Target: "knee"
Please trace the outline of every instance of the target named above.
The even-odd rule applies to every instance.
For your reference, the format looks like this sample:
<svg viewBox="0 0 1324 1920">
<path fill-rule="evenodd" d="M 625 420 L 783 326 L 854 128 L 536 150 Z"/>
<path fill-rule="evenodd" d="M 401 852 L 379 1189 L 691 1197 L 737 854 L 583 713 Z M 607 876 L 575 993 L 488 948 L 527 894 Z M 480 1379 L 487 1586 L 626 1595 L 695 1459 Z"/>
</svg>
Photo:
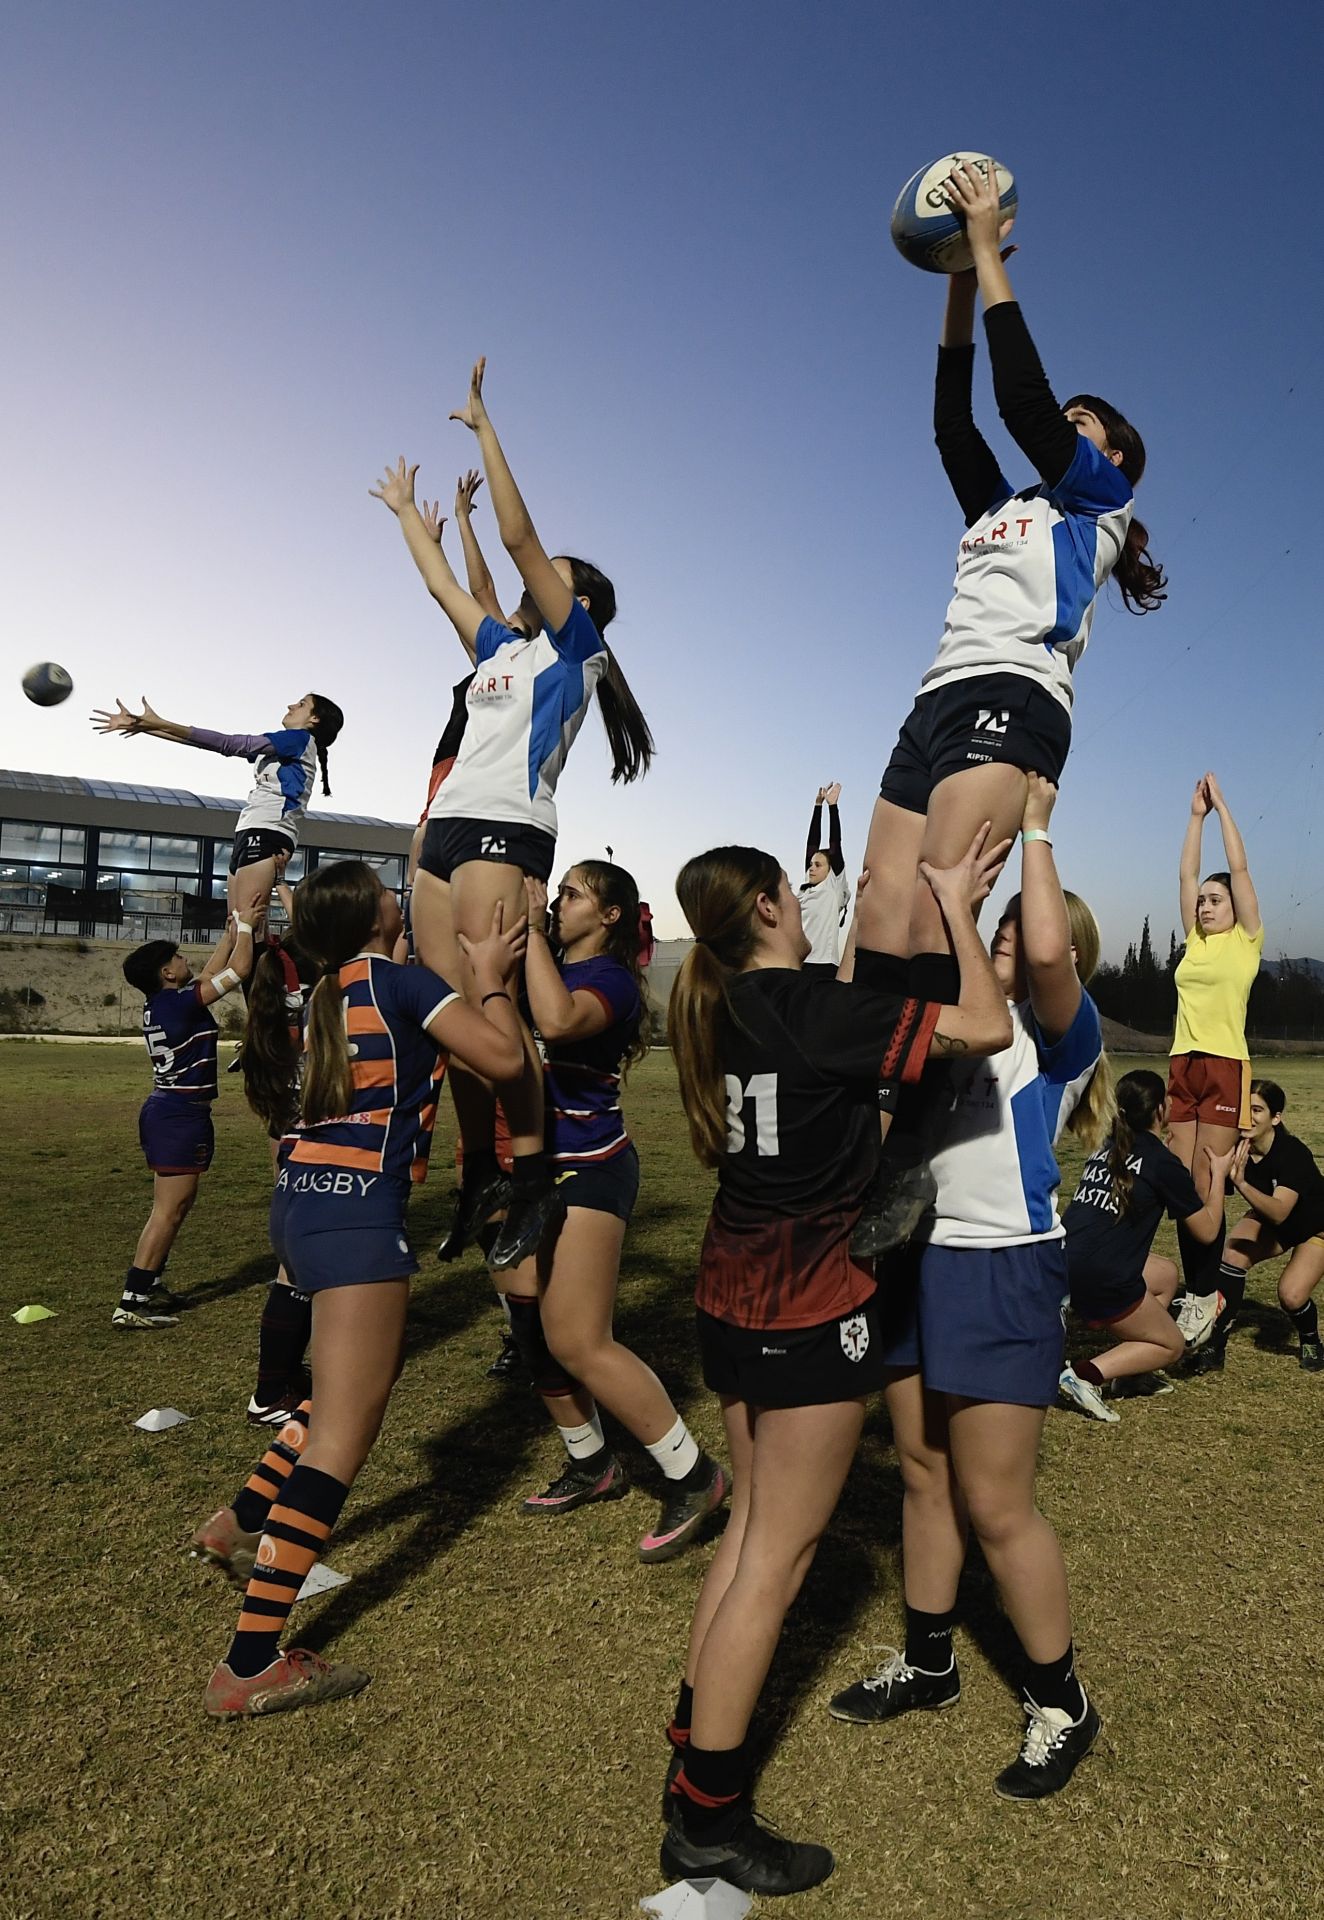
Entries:
<svg viewBox="0 0 1324 1920">
<path fill-rule="evenodd" d="M 945 1455 L 922 1456 L 904 1452 L 898 1456 L 905 1498 L 924 1504 L 951 1505 L 953 1496 L 949 1461 Z"/>
<path fill-rule="evenodd" d="M 1277 1295 L 1281 1308 L 1290 1313 L 1297 1312 L 1304 1306 L 1311 1296 L 1313 1289 L 1286 1270 L 1279 1278 L 1277 1285 Z"/>
<path fill-rule="evenodd" d="M 1166 1328 L 1155 1342 L 1162 1348 L 1164 1365 L 1173 1365 L 1183 1358 L 1185 1351 L 1185 1341 L 1181 1331 L 1176 1322 L 1170 1320 Z"/>
<path fill-rule="evenodd" d="M 1026 1503 L 1001 1487 L 976 1485 L 964 1489 L 970 1523 L 982 1545 L 995 1548 L 1008 1544 L 1021 1532 L 1035 1514 L 1033 1503 Z"/>
</svg>

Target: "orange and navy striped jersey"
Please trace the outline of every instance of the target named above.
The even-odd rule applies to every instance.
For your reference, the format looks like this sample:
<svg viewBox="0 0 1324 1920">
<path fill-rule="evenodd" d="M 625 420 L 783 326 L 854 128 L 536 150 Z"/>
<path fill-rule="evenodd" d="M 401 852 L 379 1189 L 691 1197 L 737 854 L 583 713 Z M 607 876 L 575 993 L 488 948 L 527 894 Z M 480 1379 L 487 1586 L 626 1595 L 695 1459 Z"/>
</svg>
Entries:
<svg viewBox="0 0 1324 1920">
<path fill-rule="evenodd" d="M 441 978 L 420 965 L 401 966 L 380 954 L 356 956 L 340 968 L 339 975 L 350 1054 L 353 1092 L 349 1113 L 296 1129 L 286 1137 L 290 1160 L 301 1165 L 340 1168 L 375 1174 L 403 1183 L 423 1180 L 447 1057 L 424 1029 L 427 1022 L 460 995 Z"/>
</svg>

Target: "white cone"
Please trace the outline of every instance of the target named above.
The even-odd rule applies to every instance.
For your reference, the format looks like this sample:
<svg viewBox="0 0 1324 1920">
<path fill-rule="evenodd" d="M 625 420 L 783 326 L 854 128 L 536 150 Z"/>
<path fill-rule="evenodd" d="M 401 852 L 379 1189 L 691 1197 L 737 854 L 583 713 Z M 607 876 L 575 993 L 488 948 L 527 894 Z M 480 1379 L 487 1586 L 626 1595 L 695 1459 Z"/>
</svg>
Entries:
<svg viewBox="0 0 1324 1920">
<path fill-rule="evenodd" d="M 311 1568 L 295 1597 L 295 1603 L 323 1592 L 330 1591 L 349 1583 L 350 1577 L 336 1571 L 318 1560 Z"/>
<path fill-rule="evenodd" d="M 639 1903 L 643 1911 L 658 1920 L 741 1920 L 749 1912 L 752 1902 L 748 1894 L 719 1879 L 682 1880 Z"/>
<path fill-rule="evenodd" d="M 174 1408 L 167 1407 L 151 1409 L 133 1423 L 137 1429 L 149 1432 L 163 1431 L 188 1422 L 191 1417 Z"/>
</svg>

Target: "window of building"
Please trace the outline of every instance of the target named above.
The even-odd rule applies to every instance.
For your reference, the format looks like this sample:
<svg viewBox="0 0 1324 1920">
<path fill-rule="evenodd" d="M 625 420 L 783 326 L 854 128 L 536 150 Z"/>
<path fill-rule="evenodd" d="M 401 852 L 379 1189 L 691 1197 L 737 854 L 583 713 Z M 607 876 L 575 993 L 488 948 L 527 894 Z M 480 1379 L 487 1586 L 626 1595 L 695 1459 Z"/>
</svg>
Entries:
<svg viewBox="0 0 1324 1920">
<path fill-rule="evenodd" d="M 153 834 L 151 838 L 150 865 L 152 871 L 184 874 L 196 873 L 199 859 L 199 842 L 196 838 Z"/>
<path fill-rule="evenodd" d="M 107 867 L 145 871 L 150 867 L 151 835 L 144 833 L 127 833 L 119 831 L 105 831 L 100 836 L 100 857 Z"/>
<path fill-rule="evenodd" d="M 5 821 L 0 828 L 0 857 L 9 860 L 40 861 L 59 864 L 61 849 L 61 828 L 55 824 Z"/>
</svg>

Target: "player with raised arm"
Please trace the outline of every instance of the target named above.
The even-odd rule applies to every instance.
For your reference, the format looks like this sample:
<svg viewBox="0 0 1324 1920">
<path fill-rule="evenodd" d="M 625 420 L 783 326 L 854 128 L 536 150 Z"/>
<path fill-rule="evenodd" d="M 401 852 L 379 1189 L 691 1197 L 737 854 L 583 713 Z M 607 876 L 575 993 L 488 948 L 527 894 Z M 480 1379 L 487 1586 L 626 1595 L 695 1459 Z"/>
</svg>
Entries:
<svg viewBox="0 0 1324 1920">
<path fill-rule="evenodd" d="M 864 858 L 872 883 L 858 910 L 870 984 L 940 1000 L 953 998 L 954 964 L 930 891 L 915 881 L 917 860 L 948 865 L 968 841 L 975 822 L 988 817 L 995 839 L 1013 833 L 1022 819 L 1029 769 L 1057 783 L 1071 743 L 1074 669 L 1086 647 L 1098 597 L 1111 576 L 1132 613 L 1156 608 L 1164 597 L 1164 575 L 1147 553 L 1147 532 L 1133 513 L 1133 492 L 1146 464 L 1141 436 L 1115 408 L 1088 394 L 1058 404 L 1048 383 L 1006 271 L 996 179 L 961 165 L 947 181 L 951 202 L 964 219 L 975 266 L 950 277 L 937 369 L 934 416 L 937 447 L 967 523 L 943 635 L 882 780 Z M 903 1102 L 898 1089 L 885 1086 L 879 1098 L 885 1112 L 900 1109 L 888 1136 L 883 1176 L 856 1235 L 856 1252 L 873 1255 L 905 1241 L 934 1199 L 927 1165 L 933 1119 L 920 1088 Z M 975 294 L 982 298 L 995 396 L 1003 422 L 1039 477 L 1017 493 L 975 425 L 971 407 Z"/>
<path fill-rule="evenodd" d="M 810 944 L 810 957 L 805 963 L 806 972 L 834 978 L 841 958 L 842 936 L 852 892 L 845 871 L 839 808 L 841 785 L 837 782 L 818 789 L 811 817 L 806 845 L 805 877 L 799 888 L 803 927 Z M 829 830 L 827 845 L 823 844 L 821 831 L 822 805 L 828 806 Z"/>
</svg>

